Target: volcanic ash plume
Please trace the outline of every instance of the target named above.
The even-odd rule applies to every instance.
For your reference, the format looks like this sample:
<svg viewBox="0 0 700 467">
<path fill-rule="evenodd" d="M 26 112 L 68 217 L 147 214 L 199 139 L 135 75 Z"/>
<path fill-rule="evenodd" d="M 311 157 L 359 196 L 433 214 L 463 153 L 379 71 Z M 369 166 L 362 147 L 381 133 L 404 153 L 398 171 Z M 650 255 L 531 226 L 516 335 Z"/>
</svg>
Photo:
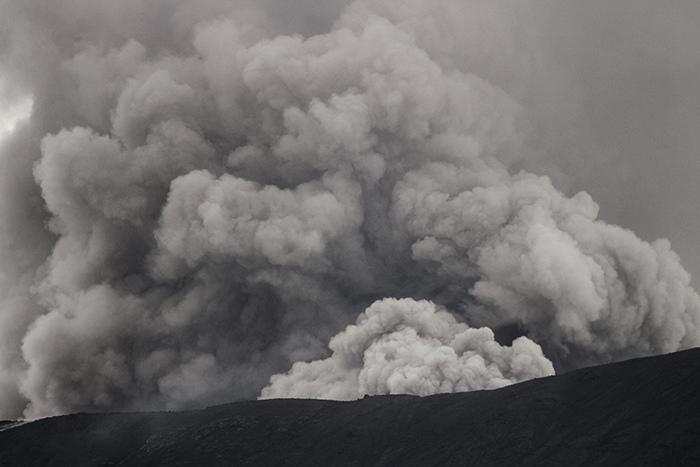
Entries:
<svg viewBox="0 0 700 467">
<path fill-rule="evenodd" d="M 275 16 L 249 6 L 231 10 L 215 1 L 196 11 L 179 2 L 126 2 L 113 18 L 105 2 L 69 2 L 65 6 L 31 1 L 3 4 L 11 47 L 3 55 L 34 96 L 32 118 L 3 143 L 0 195 L 3 300 L 0 309 L 0 415 L 36 417 L 79 410 L 178 408 L 245 398 L 292 396 L 352 398 L 365 394 L 400 393 L 425 394 L 496 387 L 588 364 L 676 350 L 700 344 L 700 300 L 667 240 L 647 244 L 629 231 L 597 220 L 598 207 L 586 193 L 564 196 L 547 178 L 511 169 L 509 163 L 523 159 L 522 107 L 504 91 L 471 72 L 445 68 L 421 47 L 421 35 L 406 22 L 397 22 L 362 2 L 349 6 L 325 33 L 313 35 L 275 34 Z M 493 333 L 514 326 L 526 336 L 499 344 Z M 74 22 L 77 13 L 96 17 Z"/>
<path fill-rule="evenodd" d="M 426 301 L 386 299 L 375 303 L 359 316 L 356 325 L 349 326 L 330 341 L 332 356 L 326 359 L 309 363 L 297 362 L 287 375 L 275 375 L 261 394 L 261 398 L 294 397 L 338 399 L 355 399 L 365 394 L 413 394 L 422 395 L 496 388 L 517 382 L 555 373 L 551 362 L 545 358 L 539 346 L 525 337 L 516 338 L 510 347 L 498 345 L 490 328 L 474 329 L 456 321 L 453 315 Z"/>
</svg>

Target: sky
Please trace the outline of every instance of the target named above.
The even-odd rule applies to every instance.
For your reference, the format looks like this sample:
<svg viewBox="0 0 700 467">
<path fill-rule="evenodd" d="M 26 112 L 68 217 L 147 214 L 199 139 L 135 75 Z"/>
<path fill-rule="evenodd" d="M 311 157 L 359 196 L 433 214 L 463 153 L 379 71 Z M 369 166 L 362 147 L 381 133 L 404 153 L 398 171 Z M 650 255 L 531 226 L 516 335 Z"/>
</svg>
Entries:
<svg viewBox="0 0 700 467">
<path fill-rule="evenodd" d="M 14 130 L 17 123 L 29 117 L 31 110 L 31 98 L 24 98 L 18 102 L 4 108 L 0 114 L 0 139 L 5 137 Z"/>
</svg>

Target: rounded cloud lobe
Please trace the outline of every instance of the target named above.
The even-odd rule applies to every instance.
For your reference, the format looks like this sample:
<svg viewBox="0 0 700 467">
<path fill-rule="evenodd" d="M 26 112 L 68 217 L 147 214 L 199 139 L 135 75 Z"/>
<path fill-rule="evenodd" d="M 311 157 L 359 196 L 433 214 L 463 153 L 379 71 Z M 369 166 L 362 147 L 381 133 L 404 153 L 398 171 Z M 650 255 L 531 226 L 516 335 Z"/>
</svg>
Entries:
<svg viewBox="0 0 700 467">
<path fill-rule="evenodd" d="M 236 16 L 214 1 L 196 15 L 185 5 L 154 2 L 153 11 L 140 13 L 160 25 L 162 8 L 169 8 L 173 37 L 154 37 L 143 31 L 90 30 L 84 43 L 64 43 L 67 32 L 56 27 L 52 48 L 15 30 L 14 43 L 36 53 L 37 69 L 53 70 L 60 79 L 48 82 L 31 70 L 35 107 L 31 121 L 3 142 L 0 225 L 2 256 L 0 327 L 2 414 L 34 417 L 79 410 L 178 408 L 251 397 L 319 397 L 348 399 L 367 394 L 400 393 L 422 394 L 492 388 L 584 365 L 681 349 L 700 344 L 700 298 L 690 286 L 690 278 L 666 240 L 646 243 L 629 231 L 597 220 L 598 207 L 586 192 L 567 197 L 546 178 L 513 168 L 527 157 L 523 107 L 506 92 L 470 71 L 450 68 L 423 43 L 426 33 L 392 17 L 382 5 L 352 4 L 322 34 L 272 34 L 275 15 L 242 2 Z M 44 19 L 28 6 L 7 6 L 20 25 L 37 27 Z M 503 345 L 496 341 L 494 331 L 516 324 L 526 335 Z"/>
<path fill-rule="evenodd" d="M 272 376 L 270 384 L 261 391 L 261 398 L 295 397 L 300 398 L 355 399 L 366 394 L 412 394 L 421 395 L 497 388 L 525 380 L 554 374 L 552 363 L 546 358 L 537 344 L 525 337 L 516 338 L 510 346 L 501 346 L 496 341 L 490 328 L 472 328 L 456 321 L 453 315 L 426 301 L 384 299 L 373 304 L 358 317 L 357 324 L 349 326 L 331 340 L 329 346 L 333 353 L 329 358 L 308 363 L 296 362 L 288 374 Z"/>
</svg>

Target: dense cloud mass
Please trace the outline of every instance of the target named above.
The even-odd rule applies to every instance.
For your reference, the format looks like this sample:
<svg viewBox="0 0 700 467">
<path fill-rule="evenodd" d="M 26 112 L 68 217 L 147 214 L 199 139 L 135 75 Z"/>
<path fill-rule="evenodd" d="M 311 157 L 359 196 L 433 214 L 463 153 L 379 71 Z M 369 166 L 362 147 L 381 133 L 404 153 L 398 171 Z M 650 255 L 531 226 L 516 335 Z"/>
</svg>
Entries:
<svg viewBox="0 0 700 467">
<path fill-rule="evenodd" d="M 544 166 L 548 158 L 537 152 L 537 118 L 533 124 L 528 96 L 485 60 L 476 31 L 465 35 L 462 48 L 441 34 L 452 9 L 460 10 L 472 28 L 508 10 L 508 1 L 496 8 L 479 2 L 449 3 L 426 16 L 430 2 L 358 1 L 351 4 L 302 2 L 295 9 L 272 2 L 167 2 L 48 1 L 1 2 L 0 51 L 8 96 L 33 95 L 32 117 L 2 142 L 0 165 L 0 415 L 34 417 L 80 410 L 178 408 L 258 396 L 352 398 L 366 394 L 403 393 L 422 394 L 492 388 L 589 364 L 676 350 L 700 344 L 700 299 L 667 239 L 646 243 L 630 231 L 598 220 L 598 206 L 585 191 L 569 197 L 548 178 L 523 169 Z M 500 344 L 496 337 L 509 328 L 523 336 Z"/>
<path fill-rule="evenodd" d="M 271 384 L 262 390 L 261 398 L 294 397 L 351 400 L 367 394 L 413 394 L 422 395 L 496 388 L 517 382 L 555 373 L 551 362 L 545 358 L 540 347 L 525 337 L 516 338 L 510 346 L 501 346 L 495 341 L 493 331 L 487 327 L 476 329 L 456 321 L 453 315 L 426 301 L 386 299 L 375 303 L 359 316 L 356 325 L 351 325 L 332 339 L 329 345 L 334 354 L 325 360 L 295 363 L 288 375 L 274 375 Z"/>
</svg>

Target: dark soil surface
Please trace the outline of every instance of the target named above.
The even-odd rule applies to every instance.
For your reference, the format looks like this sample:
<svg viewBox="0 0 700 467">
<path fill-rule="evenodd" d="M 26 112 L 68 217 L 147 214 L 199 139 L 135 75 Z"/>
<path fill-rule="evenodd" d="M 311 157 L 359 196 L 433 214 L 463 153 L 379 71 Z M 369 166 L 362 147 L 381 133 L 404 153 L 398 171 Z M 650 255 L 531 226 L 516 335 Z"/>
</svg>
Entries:
<svg viewBox="0 0 700 467">
<path fill-rule="evenodd" d="M 190 412 L 78 414 L 49 418 L 23 424 L 0 423 L 0 465 L 24 466 L 39 465 L 267 465 L 271 466 L 302 465 L 324 466 L 337 465 L 485 465 L 564 465 L 677 465 L 700 466 L 700 348 L 683 352 L 584 369 L 562 375 L 530 381 L 498 390 L 421 397 L 405 396 L 377 396 L 351 402 L 308 400 L 276 400 L 239 402 Z"/>
</svg>

